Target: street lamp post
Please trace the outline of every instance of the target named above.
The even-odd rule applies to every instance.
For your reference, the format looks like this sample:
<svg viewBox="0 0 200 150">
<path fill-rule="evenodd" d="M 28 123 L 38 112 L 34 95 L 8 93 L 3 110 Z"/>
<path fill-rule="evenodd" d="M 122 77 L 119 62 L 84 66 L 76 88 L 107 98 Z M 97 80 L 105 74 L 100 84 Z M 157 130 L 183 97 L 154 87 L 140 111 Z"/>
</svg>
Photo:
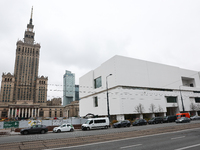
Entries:
<svg viewBox="0 0 200 150">
<path fill-rule="evenodd" d="M 182 85 L 179 86 L 180 93 L 182 104 L 183 112 L 185 112 L 183 101 L 181 90 L 180 86 Z"/>
<path fill-rule="evenodd" d="M 107 109 L 109 121 L 110 121 L 110 115 L 109 104 L 109 100 L 108 91 L 108 87 L 107 78 L 113 74 L 109 74 L 106 78 L 106 82 L 107 96 Z"/>
</svg>

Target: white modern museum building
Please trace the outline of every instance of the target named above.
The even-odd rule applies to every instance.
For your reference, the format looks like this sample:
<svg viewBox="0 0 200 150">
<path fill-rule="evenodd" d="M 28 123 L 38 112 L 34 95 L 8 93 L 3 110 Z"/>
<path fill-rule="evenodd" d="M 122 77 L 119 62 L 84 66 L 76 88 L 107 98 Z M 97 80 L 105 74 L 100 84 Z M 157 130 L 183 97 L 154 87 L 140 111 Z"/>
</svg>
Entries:
<svg viewBox="0 0 200 150">
<path fill-rule="evenodd" d="M 99 67 L 82 76 L 79 80 L 80 92 L 79 90 L 80 98 L 80 116 L 84 116 L 89 113 L 100 116 L 108 116 L 107 101 L 107 91 L 109 92 L 108 97 L 110 114 L 112 120 L 118 120 L 140 118 L 150 118 L 154 116 L 159 116 L 174 115 L 179 112 L 188 112 L 192 115 L 200 114 L 200 72 L 162 64 L 120 56 L 114 56 Z"/>
</svg>

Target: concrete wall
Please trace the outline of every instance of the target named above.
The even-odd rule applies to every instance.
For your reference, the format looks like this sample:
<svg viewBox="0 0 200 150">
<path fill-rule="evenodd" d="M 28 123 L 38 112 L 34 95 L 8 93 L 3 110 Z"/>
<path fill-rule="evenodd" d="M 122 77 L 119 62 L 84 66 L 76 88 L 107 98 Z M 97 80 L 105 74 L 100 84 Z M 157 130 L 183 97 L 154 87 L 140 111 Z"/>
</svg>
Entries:
<svg viewBox="0 0 200 150">
<path fill-rule="evenodd" d="M 179 68 L 177 67 L 160 64 L 121 56 L 115 56 L 104 63 L 99 67 L 83 76 L 79 79 L 80 89 L 80 105 L 80 116 L 84 116 L 88 113 L 92 113 L 96 115 L 107 115 L 107 108 L 106 85 L 106 75 L 113 74 L 107 78 L 109 91 L 110 113 L 112 115 L 137 114 L 135 108 L 140 102 L 144 108 L 144 113 L 151 113 L 149 110 L 150 104 L 152 103 L 157 107 L 155 109 L 162 108 L 162 113 L 166 113 L 168 107 L 177 107 L 179 111 L 182 111 L 182 105 L 180 95 L 180 88 L 182 91 L 182 95 L 184 100 L 185 110 L 190 112 L 190 107 L 192 96 L 194 102 L 194 96 L 200 97 L 200 93 L 193 93 L 193 91 L 200 91 L 200 80 L 198 72 Z M 195 82 L 195 87 L 187 87 L 183 86 L 182 77 L 187 78 L 193 78 Z M 94 79 L 95 79 L 101 76 L 102 80 L 102 86 L 94 90 Z M 167 103 L 166 98 L 168 96 L 173 96 L 177 97 L 177 103 L 175 104 Z M 98 96 L 98 107 L 94 107 L 94 97 Z M 125 89 L 121 87 L 132 87 L 129 89 Z M 172 90 L 170 91 L 161 91 L 164 89 Z"/>
</svg>

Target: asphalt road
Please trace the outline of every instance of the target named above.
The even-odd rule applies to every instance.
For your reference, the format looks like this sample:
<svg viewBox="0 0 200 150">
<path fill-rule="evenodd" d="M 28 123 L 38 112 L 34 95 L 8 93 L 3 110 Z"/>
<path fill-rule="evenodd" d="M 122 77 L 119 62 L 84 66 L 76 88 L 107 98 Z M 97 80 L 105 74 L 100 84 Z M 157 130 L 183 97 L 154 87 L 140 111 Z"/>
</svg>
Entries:
<svg viewBox="0 0 200 150">
<path fill-rule="evenodd" d="M 164 123 L 162 124 L 149 125 L 141 126 L 134 126 L 122 128 L 113 128 L 97 130 L 84 131 L 80 130 L 76 130 L 73 132 L 54 133 L 50 132 L 46 134 L 40 134 L 22 135 L 8 136 L 4 136 L 0 137 L 0 144 L 7 143 L 30 141 L 43 140 L 51 139 L 68 138 L 80 137 L 84 136 L 99 135 L 113 133 L 125 132 L 132 131 L 137 131 L 149 129 L 153 129 L 163 127 L 176 126 L 181 125 L 183 124 L 169 123 Z M 200 123 L 200 120 L 195 120 L 197 121 L 191 121 L 190 124 L 199 123 Z"/>
<path fill-rule="evenodd" d="M 73 150 L 96 150 L 94 149 L 103 150 L 109 150 L 113 149 L 118 150 L 146 150 L 148 149 L 153 150 L 199 150 L 200 148 L 200 128 L 198 129 L 191 129 L 166 133 L 157 134 L 138 137 L 130 138 L 100 142 L 94 143 L 76 146 L 66 147 L 60 148 L 56 148 L 56 150 L 64 150 L 68 149 Z M 53 150 L 55 149 L 50 149 Z"/>
</svg>

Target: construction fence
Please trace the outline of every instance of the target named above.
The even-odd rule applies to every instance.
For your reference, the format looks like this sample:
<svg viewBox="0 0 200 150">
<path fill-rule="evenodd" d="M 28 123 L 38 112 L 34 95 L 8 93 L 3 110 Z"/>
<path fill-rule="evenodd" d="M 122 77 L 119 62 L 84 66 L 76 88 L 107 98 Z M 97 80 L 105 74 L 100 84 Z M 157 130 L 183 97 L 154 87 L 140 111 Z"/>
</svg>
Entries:
<svg viewBox="0 0 200 150">
<path fill-rule="evenodd" d="M 58 126 L 64 123 L 69 123 L 73 125 L 77 125 L 85 123 L 87 119 L 81 118 L 68 118 L 70 119 L 66 119 L 52 120 L 28 120 L 16 121 L 0 122 L 0 129 L 13 128 L 22 128 L 31 127 L 32 125 L 36 125 L 41 124 L 39 125 L 54 126 Z"/>
</svg>

